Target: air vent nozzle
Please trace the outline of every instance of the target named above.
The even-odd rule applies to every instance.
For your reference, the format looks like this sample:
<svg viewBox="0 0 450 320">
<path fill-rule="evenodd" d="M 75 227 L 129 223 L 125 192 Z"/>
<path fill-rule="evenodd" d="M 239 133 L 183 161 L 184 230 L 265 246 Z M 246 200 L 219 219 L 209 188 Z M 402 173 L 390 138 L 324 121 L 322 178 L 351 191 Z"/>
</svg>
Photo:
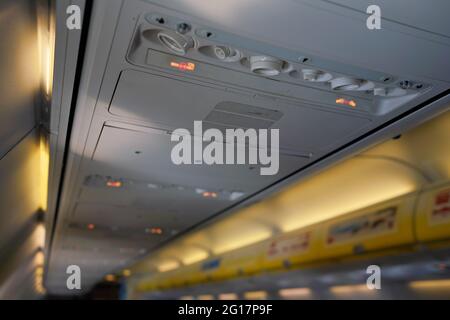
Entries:
<svg viewBox="0 0 450 320">
<path fill-rule="evenodd" d="M 330 83 L 332 90 L 339 91 L 364 91 L 373 90 L 375 86 L 373 82 L 365 80 L 356 79 L 348 77 L 340 77 L 331 80 Z"/>
<path fill-rule="evenodd" d="M 331 80 L 330 84 L 332 89 L 338 91 L 348 91 L 357 90 L 359 87 L 359 81 L 356 79 L 351 78 L 347 77 L 339 77 L 341 78 L 336 78 L 332 80 Z"/>
<path fill-rule="evenodd" d="M 276 58 L 265 56 L 250 56 L 250 68 L 252 72 L 260 75 L 269 76 L 274 76 L 279 75 L 283 67 L 284 62 Z"/>
<path fill-rule="evenodd" d="M 324 72 L 319 70 L 311 69 L 303 69 L 302 72 L 303 80 L 313 82 L 326 82 L 332 79 L 332 75 L 329 73 Z"/>
<path fill-rule="evenodd" d="M 194 46 L 194 42 L 193 42 L 192 38 L 186 37 L 174 32 L 168 31 L 161 31 L 156 35 L 162 45 L 163 45 L 168 49 L 173 52 L 180 55 L 185 55 L 188 50 Z"/>
<path fill-rule="evenodd" d="M 200 48 L 199 47 L 199 52 L 211 58 L 221 60 L 219 61 L 228 62 L 232 62 L 239 61 L 241 57 L 241 53 L 237 50 L 231 47 L 226 46 L 222 45 L 212 45 L 210 46 L 204 46 Z"/>
</svg>

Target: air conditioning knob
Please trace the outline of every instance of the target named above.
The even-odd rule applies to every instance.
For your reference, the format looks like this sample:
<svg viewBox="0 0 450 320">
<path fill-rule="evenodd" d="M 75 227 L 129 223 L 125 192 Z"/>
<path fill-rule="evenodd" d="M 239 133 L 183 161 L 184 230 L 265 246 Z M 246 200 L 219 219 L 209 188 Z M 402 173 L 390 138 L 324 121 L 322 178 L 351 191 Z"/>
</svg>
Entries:
<svg viewBox="0 0 450 320">
<path fill-rule="evenodd" d="M 340 91 L 349 91 L 356 90 L 358 89 L 360 85 L 360 81 L 356 79 L 347 77 L 339 77 L 341 78 L 336 78 L 330 81 L 331 87 L 333 90 Z"/>
<path fill-rule="evenodd" d="M 332 75 L 328 73 L 319 70 L 311 69 L 304 69 L 302 70 L 303 80 L 313 82 L 326 82 L 332 79 Z"/>
<path fill-rule="evenodd" d="M 194 42 L 193 42 L 192 38 L 183 36 L 175 32 L 167 31 L 160 31 L 157 35 L 157 37 L 161 43 L 163 45 L 171 51 L 178 54 L 182 55 L 186 54 L 187 50 L 188 50 L 194 46 Z"/>
<path fill-rule="evenodd" d="M 252 72 L 260 75 L 269 76 L 274 76 L 279 75 L 283 67 L 283 61 L 276 58 L 265 56 L 250 56 L 250 67 Z"/>
<path fill-rule="evenodd" d="M 228 62 L 229 61 L 235 61 L 239 59 L 240 57 L 240 53 L 236 50 L 230 47 L 222 46 L 215 46 L 214 49 L 214 53 L 216 57 L 220 60 Z"/>
</svg>

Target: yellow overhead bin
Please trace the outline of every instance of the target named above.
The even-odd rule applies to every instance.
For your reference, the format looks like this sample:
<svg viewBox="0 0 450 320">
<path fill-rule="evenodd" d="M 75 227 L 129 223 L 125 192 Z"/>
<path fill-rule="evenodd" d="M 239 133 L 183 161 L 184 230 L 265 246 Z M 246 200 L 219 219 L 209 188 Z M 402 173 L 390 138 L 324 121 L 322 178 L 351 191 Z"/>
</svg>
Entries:
<svg viewBox="0 0 450 320">
<path fill-rule="evenodd" d="M 165 289 L 244 276 L 271 270 L 280 270 L 291 268 L 306 267 L 314 263 L 328 263 L 337 258 L 344 259 L 357 256 L 364 257 L 365 253 L 377 252 L 384 253 L 387 248 L 391 254 L 396 248 L 411 247 L 420 242 L 448 239 L 450 234 L 450 216 L 449 212 L 450 184 L 446 183 L 421 192 L 415 192 L 331 219 L 315 225 L 279 235 L 266 240 L 215 256 L 199 262 L 170 271 L 157 273 L 141 281 L 135 288 L 139 291 L 145 291 Z"/>
<path fill-rule="evenodd" d="M 317 255 L 319 251 L 320 240 L 319 239 L 319 233 L 316 227 L 313 226 L 278 236 L 271 239 L 265 243 L 263 264 L 262 262 L 262 268 L 266 270 L 271 270 L 275 269 L 288 268 L 292 266 L 313 260 Z"/>
<path fill-rule="evenodd" d="M 409 195 L 378 204 L 328 221 L 322 224 L 319 228 L 321 235 L 321 248 L 316 257 L 327 258 L 363 253 L 369 251 L 398 246 L 414 242 L 413 231 L 413 214 L 415 202 L 417 198 L 417 192 Z"/>
<path fill-rule="evenodd" d="M 450 184 L 444 184 L 446 185 L 441 185 L 424 192 L 420 197 L 416 213 L 417 218 L 417 223 L 416 227 L 417 237 L 419 241 L 430 241 L 440 239 L 450 238 Z"/>
</svg>

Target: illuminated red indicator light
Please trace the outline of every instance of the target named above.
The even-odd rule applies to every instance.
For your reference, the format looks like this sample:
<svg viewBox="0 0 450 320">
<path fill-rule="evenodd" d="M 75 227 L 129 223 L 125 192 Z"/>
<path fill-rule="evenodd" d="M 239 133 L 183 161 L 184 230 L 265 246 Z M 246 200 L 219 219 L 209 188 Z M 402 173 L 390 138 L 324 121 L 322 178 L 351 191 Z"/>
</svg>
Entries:
<svg viewBox="0 0 450 320">
<path fill-rule="evenodd" d="M 210 197 L 215 198 L 217 197 L 217 193 L 213 192 L 206 192 L 208 191 L 204 192 L 203 191 L 202 196 L 208 198 Z"/>
<path fill-rule="evenodd" d="M 162 234 L 163 232 L 161 228 L 152 228 L 151 231 L 152 234 Z"/>
<path fill-rule="evenodd" d="M 114 180 L 110 180 L 106 182 L 106 186 L 112 188 L 118 188 L 122 187 L 122 183 L 123 182 Z"/>
<path fill-rule="evenodd" d="M 162 228 L 158 227 L 153 227 L 151 228 L 146 228 L 146 232 L 149 233 L 154 234 L 161 235 L 163 232 Z"/>
<path fill-rule="evenodd" d="M 351 107 L 354 108 L 357 106 L 356 102 L 354 100 L 350 100 L 342 98 L 338 98 L 337 100 L 336 98 L 336 104 L 346 105 Z"/>
<path fill-rule="evenodd" d="M 95 225 L 91 223 L 92 224 L 88 224 L 87 227 L 89 230 L 94 230 L 95 229 Z"/>
<path fill-rule="evenodd" d="M 194 63 L 190 62 L 178 62 L 172 61 L 171 63 L 170 61 L 170 66 L 177 69 L 181 71 L 194 71 L 196 66 L 195 65 Z"/>
</svg>

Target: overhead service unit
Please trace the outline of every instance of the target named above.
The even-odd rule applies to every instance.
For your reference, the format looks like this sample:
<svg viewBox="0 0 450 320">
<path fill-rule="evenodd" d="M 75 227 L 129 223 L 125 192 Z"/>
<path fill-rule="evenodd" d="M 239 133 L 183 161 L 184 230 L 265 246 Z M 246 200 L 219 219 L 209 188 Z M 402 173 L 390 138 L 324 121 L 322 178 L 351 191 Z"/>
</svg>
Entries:
<svg viewBox="0 0 450 320">
<path fill-rule="evenodd" d="M 100 163 L 124 160 L 114 165 L 125 170 L 125 178 L 144 179 L 151 183 L 167 183 L 214 190 L 223 188 L 230 193 L 236 191 L 243 195 L 249 195 L 293 172 L 365 133 L 396 115 L 416 105 L 419 98 L 432 90 L 432 83 L 422 79 L 384 73 L 325 59 L 319 56 L 282 48 L 200 24 L 192 17 L 186 18 L 176 12 L 147 4 L 144 11 L 138 13 L 129 3 L 124 8 L 116 35 L 109 69 L 118 75 L 108 109 L 110 114 L 121 120 L 138 122 L 148 128 L 128 128 L 116 123 L 112 126 L 106 124 L 94 156 Z M 193 132 L 194 121 L 203 120 L 203 129 L 216 128 L 223 131 L 231 128 L 280 129 L 280 172 L 274 177 L 261 177 L 252 166 L 177 167 L 170 163 L 170 151 L 174 144 L 170 142 L 170 133 L 177 128 L 185 128 Z M 132 145 L 141 140 L 148 151 L 141 156 L 153 167 L 144 170 L 146 164 L 126 168 L 127 159 L 113 153 L 120 151 L 107 146 L 116 145 L 118 140 L 123 145 Z M 125 58 L 115 54 L 118 46 L 126 47 Z M 129 23 L 131 19 L 136 21 L 131 31 Z"/>
</svg>

